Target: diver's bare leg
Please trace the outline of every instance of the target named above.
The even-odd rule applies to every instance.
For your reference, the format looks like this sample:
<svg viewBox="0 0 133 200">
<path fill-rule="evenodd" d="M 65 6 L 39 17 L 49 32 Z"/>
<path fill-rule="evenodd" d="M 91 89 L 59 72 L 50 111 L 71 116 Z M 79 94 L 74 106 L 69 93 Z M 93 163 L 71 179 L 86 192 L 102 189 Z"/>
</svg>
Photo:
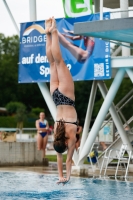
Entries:
<svg viewBox="0 0 133 200">
<path fill-rule="evenodd" d="M 51 29 L 52 41 L 52 45 L 51 49 L 52 53 L 53 56 L 57 67 L 57 71 L 59 80 L 59 87 L 58 87 L 60 91 L 68 97 L 74 100 L 75 99 L 74 94 L 74 85 L 72 77 L 69 70 L 63 60 L 62 57 L 60 49 L 58 34 L 58 32 L 56 28 L 56 23 L 54 19 L 53 20 L 53 24 Z M 69 82 L 69 86 L 68 84 Z"/>
<path fill-rule="evenodd" d="M 56 88 L 58 88 L 59 83 L 57 71 L 55 63 L 51 50 L 52 43 L 51 38 L 51 33 L 48 32 L 46 35 L 47 36 L 46 43 L 46 53 L 48 60 L 50 64 L 50 90 L 51 94 L 53 93 Z"/>
</svg>

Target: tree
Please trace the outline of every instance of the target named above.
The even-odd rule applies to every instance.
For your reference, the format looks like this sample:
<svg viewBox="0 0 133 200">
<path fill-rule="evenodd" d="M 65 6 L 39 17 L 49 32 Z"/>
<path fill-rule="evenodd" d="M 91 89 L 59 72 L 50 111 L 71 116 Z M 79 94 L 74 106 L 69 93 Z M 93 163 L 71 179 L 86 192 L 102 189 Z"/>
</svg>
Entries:
<svg viewBox="0 0 133 200">
<path fill-rule="evenodd" d="M 6 103 L 7 103 L 12 100 L 14 101 L 17 100 L 15 90 L 16 92 L 17 87 L 17 83 L 18 84 L 16 80 L 17 80 L 18 68 L 18 62 L 19 44 L 19 40 L 18 36 L 8 37 L 7 38 L 2 34 L 0 34 L 0 89 L 1 93 L 0 98 L 0 105 L 4 107 Z"/>
<path fill-rule="evenodd" d="M 27 116 L 26 118 L 26 107 L 23 103 L 17 102 L 9 102 L 6 106 L 7 110 L 10 115 L 15 115 L 17 123 L 17 128 L 18 128 L 22 129 L 23 127 L 23 123 L 25 119 L 26 121 Z"/>
<path fill-rule="evenodd" d="M 18 106 L 16 113 L 17 127 L 18 128 L 22 130 L 24 121 L 25 121 L 27 117 L 26 114 L 26 107 L 25 106 L 21 104 L 19 108 Z"/>
<path fill-rule="evenodd" d="M 0 34 L 0 94 L 1 92 L 0 99 L 0 107 L 5 107 L 5 105 L 9 102 L 14 102 L 18 101 L 19 102 L 23 102 L 26 106 L 28 111 L 35 107 L 39 107 L 44 108 L 47 114 L 47 116 L 51 116 L 50 112 L 49 111 L 38 86 L 36 83 L 32 83 L 22 84 L 18 83 L 18 71 L 19 51 L 19 38 L 17 35 L 10 37 L 6 37 L 2 34 Z"/>
</svg>

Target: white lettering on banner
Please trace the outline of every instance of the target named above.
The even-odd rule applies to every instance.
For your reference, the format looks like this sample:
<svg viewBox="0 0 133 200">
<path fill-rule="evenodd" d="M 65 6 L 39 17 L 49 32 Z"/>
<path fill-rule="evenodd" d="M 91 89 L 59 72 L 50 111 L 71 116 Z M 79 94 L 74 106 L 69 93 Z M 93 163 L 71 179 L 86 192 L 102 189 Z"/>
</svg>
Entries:
<svg viewBox="0 0 133 200">
<path fill-rule="evenodd" d="M 37 36 L 29 37 L 31 36 L 25 37 L 23 35 L 22 40 L 22 44 L 34 43 L 41 42 L 39 43 L 44 42 L 46 42 L 46 35 L 39 35 L 41 36 Z"/>
<path fill-rule="evenodd" d="M 47 56 L 40 56 L 40 54 L 38 54 L 35 58 L 35 63 L 48 63 L 48 61 Z"/>
<path fill-rule="evenodd" d="M 40 75 L 45 75 L 43 76 L 48 77 L 46 76 L 50 74 L 50 68 L 48 67 L 43 66 L 45 65 L 41 65 L 40 68 Z M 72 67 L 71 64 L 67 64 L 68 69 L 71 70 Z"/>
<path fill-rule="evenodd" d="M 42 65 L 41 67 L 40 65 L 40 74 L 45 76 L 46 78 L 49 73 L 50 75 L 50 68 L 46 67 Z"/>
<path fill-rule="evenodd" d="M 90 1 L 88 0 L 84 0 L 83 4 L 81 0 L 81 3 L 77 2 L 79 3 L 73 2 L 70 0 L 65 0 L 65 4 L 64 2 L 66 14 L 70 17 L 79 17 L 84 15 L 88 15 L 91 14 L 90 3 Z M 87 11 L 78 12 L 74 12 L 76 13 L 72 12 L 72 9 L 71 8 L 73 3 L 75 3 L 76 9 L 85 8 L 86 10 Z"/>
<path fill-rule="evenodd" d="M 47 56 L 42 56 L 39 54 L 35 57 L 35 63 L 49 63 L 48 62 Z M 34 62 L 34 54 L 30 54 L 32 55 L 28 57 L 22 57 L 22 64 L 30 64 L 34 63 L 33 60 Z"/>
<path fill-rule="evenodd" d="M 32 53 L 30 57 L 22 57 L 22 64 L 29 64 L 33 63 L 34 55 L 35 54 L 33 54 Z"/>
</svg>

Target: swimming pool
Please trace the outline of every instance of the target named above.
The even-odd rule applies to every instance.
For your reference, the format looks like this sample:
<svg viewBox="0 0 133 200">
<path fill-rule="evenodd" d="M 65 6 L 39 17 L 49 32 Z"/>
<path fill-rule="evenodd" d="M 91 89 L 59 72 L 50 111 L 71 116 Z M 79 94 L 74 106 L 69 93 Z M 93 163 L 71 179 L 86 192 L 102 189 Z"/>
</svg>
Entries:
<svg viewBox="0 0 133 200">
<path fill-rule="evenodd" d="M 37 199 L 42 200 L 79 200 L 77 199 L 84 200 L 120 200 L 125 200 L 123 199 L 129 200 L 133 199 L 133 183 L 127 182 L 122 182 L 110 180 L 104 180 L 88 178 L 84 178 L 72 177 L 70 182 L 64 186 L 56 184 L 57 179 L 57 175 L 40 174 L 32 172 L 0 172 L 0 200 L 22 200 L 26 199 L 37 200 Z"/>
</svg>

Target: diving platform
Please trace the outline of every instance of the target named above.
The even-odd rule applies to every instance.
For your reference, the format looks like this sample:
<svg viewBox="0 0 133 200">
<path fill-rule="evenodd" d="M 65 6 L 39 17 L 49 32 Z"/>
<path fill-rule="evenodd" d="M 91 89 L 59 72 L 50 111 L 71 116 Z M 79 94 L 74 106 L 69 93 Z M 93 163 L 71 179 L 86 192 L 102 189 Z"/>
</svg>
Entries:
<svg viewBox="0 0 133 200">
<path fill-rule="evenodd" d="M 112 40 L 116 41 L 129 43 L 133 43 L 133 17 L 129 17 L 131 18 L 123 18 L 104 20 L 94 21 L 75 23 L 74 26 L 74 34 L 79 35 L 89 36 L 98 38 L 102 38 L 104 40 Z"/>
</svg>

